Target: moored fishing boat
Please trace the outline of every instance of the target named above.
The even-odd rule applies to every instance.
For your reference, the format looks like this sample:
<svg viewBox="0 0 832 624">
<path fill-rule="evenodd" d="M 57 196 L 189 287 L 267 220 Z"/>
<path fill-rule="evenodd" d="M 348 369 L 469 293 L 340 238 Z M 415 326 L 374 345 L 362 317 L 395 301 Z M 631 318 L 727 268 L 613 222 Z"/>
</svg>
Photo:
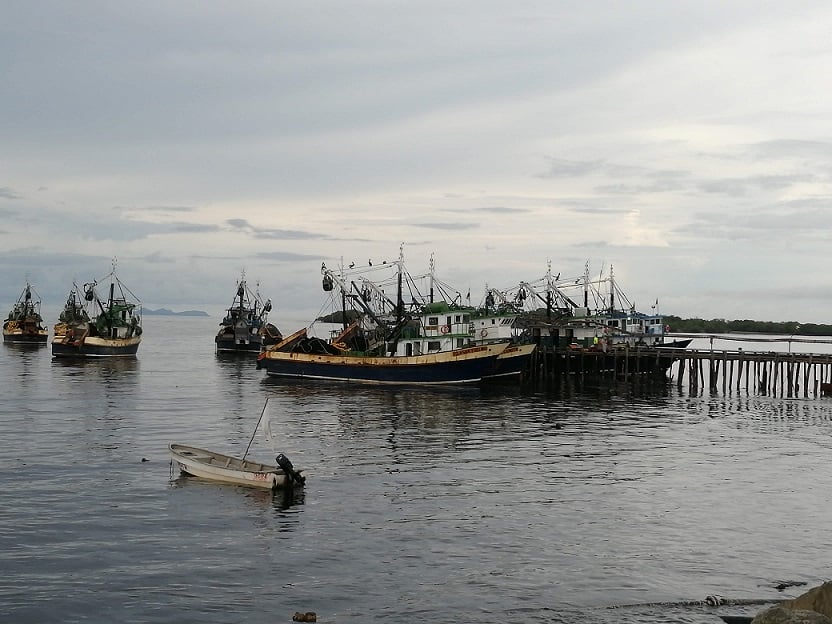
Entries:
<svg viewBox="0 0 832 624">
<path fill-rule="evenodd" d="M 48 329 L 43 326 L 43 321 L 40 310 L 42 302 L 27 281 L 21 294 L 9 313 L 3 324 L 3 341 L 8 343 L 46 344 L 48 337 Z"/>
<path fill-rule="evenodd" d="M 74 283 L 64 307 L 55 326 L 55 336 L 52 342 L 52 353 L 54 357 L 134 357 L 138 350 L 142 333 L 139 301 L 117 277 L 114 266 L 112 272 L 102 279 L 87 283 L 81 289 Z M 108 281 L 107 296 L 104 300 L 98 294 L 98 283 Z"/>
<path fill-rule="evenodd" d="M 501 293 L 503 298 L 514 303 L 522 312 L 519 322 L 532 341 L 548 343 L 556 347 L 586 348 L 603 350 L 619 347 L 659 347 L 665 343 L 666 328 L 656 302 L 649 313 L 638 311 L 621 290 L 615 280 L 611 266 L 608 275 L 592 279 L 587 265 L 582 276 L 561 279 L 560 273 L 553 278 L 550 265 L 545 276 L 534 282 L 522 282 L 517 286 Z"/>
<path fill-rule="evenodd" d="M 393 271 L 391 278 L 396 290 L 396 300 L 387 297 L 383 284 L 355 275 L 348 275 L 342 270 L 337 273 L 322 265 L 323 287 L 341 308 L 338 314 L 343 328 L 328 340 L 308 334 L 306 330 L 301 330 L 258 355 L 257 366 L 271 376 L 318 379 L 381 384 L 419 384 L 424 385 L 474 383 L 494 373 L 498 356 L 505 350 L 507 343 L 477 343 L 470 319 L 470 310 L 452 306 L 443 301 L 425 302 L 412 295 L 410 307 L 405 306 L 402 294 L 403 284 L 409 281 L 401 252 L 398 260 L 372 269 Z"/>
<path fill-rule="evenodd" d="M 278 329 L 267 321 L 268 314 L 272 309 L 271 299 L 263 302 L 258 292 L 253 292 L 248 288 L 244 274 L 238 283 L 234 300 L 220 323 L 220 329 L 215 337 L 215 348 L 218 353 L 258 353 L 265 347 L 275 344 L 283 338 Z"/>
<path fill-rule="evenodd" d="M 514 344 L 508 343 L 506 347 L 497 359 L 494 371 L 483 378 L 486 380 L 503 380 L 516 377 L 521 376 L 527 371 L 530 365 L 531 359 L 537 345 L 532 343 Z"/>
<path fill-rule="evenodd" d="M 484 303 L 473 312 L 471 318 L 472 328 L 479 343 L 505 342 L 509 344 L 497 359 L 494 372 L 486 376 L 486 380 L 505 381 L 520 377 L 529 369 L 532 357 L 537 345 L 529 341 L 530 337 L 519 325 L 521 310 L 511 302 L 502 297 L 499 291 L 487 288 Z"/>
</svg>

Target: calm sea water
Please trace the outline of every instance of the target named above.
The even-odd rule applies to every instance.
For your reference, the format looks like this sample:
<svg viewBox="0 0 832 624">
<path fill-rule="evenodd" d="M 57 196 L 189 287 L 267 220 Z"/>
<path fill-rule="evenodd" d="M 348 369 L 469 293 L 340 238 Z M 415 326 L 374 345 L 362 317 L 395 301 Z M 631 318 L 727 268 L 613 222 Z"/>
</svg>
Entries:
<svg viewBox="0 0 832 624">
<path fill-rule="evenodd" d="M 217 319 L 148 317 L 137 361 L 53 362 L 49 348 L 0 350 L 3 397 L 0 413 L 0 622 L 289 623 L 295 611 L 316 611 L 319 622 L 471 623 L 536 622 L 718 622 L 717 614 L 754 614 L 759 606 L 708 607 L 689 603 L 715 593 L 733 600 L 774 601 L 798 595 L 806 588 L 774 589 L 788 579 L 815 585 L 832 576 L 828 525 L 832 512 L 828 485 L 832 479 L 832 400 L 760 397 L 743 393 L 689 396 L 672 385 L 653 391 L 617 387 L 548 392 L 467 389 L 396 389 L 267 381 L 251 359 L 219 359 L 212 352 Z M 306 491 L 289 498 L 172 475 L 166 445 L 174 441 L 242 455 L 267 399 L 278 448 L 308 475 Z M 257 435 L 250 455 L 271 461 L 275 451 Z"/>
</svg>

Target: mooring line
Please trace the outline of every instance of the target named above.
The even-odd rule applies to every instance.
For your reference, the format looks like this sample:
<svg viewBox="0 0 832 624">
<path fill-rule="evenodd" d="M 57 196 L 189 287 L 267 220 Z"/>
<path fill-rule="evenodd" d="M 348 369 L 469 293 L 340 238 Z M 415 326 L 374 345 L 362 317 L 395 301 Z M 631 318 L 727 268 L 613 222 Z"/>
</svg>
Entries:
<svg viewBox="0 0 832 624">
<path fill-rule="evenodd" d="M 708 595 L 702 600 L 681 601 L 642 603 L 615 605 L 608 606 L 603 608 L 609 609 L 632 608 L 661 607 L 675 607 L 708 606 L 712 607 L 721 606 L 735 606 L 762 605 L 778 601 L 770 599 L 731 599 L 716 595 Z"/>
</svg>

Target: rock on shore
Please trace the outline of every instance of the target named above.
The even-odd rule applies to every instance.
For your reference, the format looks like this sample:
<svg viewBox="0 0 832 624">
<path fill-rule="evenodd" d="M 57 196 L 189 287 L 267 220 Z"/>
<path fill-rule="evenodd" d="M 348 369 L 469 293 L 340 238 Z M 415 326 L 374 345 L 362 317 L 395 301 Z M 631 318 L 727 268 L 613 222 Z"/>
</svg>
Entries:
<svg viewBox="0 0 832 624">
<path fill-rule="evenodd" d="M 783 602 L 778 605 L 760 613 L 752 620 L 752 624 L 832 624 L 832 582 L 827 582 L 822 585 L 809 590 L 797 598 Z"/>
</svg>

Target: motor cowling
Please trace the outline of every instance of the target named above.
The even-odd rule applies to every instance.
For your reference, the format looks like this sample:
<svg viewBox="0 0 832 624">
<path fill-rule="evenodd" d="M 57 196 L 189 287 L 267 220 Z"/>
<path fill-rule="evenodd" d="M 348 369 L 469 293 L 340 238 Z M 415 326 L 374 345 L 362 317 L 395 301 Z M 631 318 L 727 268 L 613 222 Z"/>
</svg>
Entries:
<svg viewBox="0 0 832 624">
<path fill-rule="evenodd" d="M 277 464 L 291 480 L 293 482 L 301 485 L 305 483 L 305 477 L 300 474 L 300 472 L 296 471 L 291 461 L 282 453 L 277 455 L 276 460 Z"/>
</svg>

